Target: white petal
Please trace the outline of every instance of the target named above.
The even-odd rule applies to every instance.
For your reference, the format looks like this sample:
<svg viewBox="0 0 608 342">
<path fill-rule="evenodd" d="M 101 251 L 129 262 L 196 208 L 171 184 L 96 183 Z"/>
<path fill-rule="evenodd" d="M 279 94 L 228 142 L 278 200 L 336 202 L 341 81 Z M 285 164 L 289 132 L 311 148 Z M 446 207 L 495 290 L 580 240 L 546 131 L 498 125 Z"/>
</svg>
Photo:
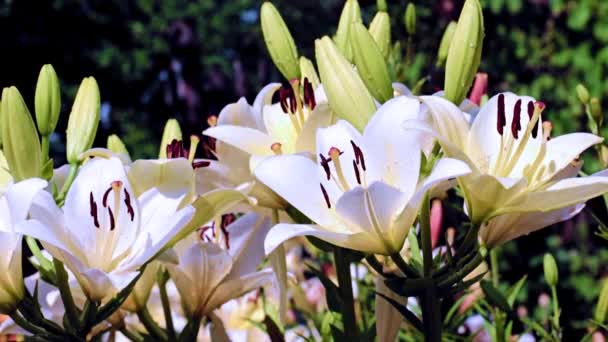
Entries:
<svg viewBox="0 0 608 342">
<path fill-rule="evenodd" d="M 378 341 L 394 342 L 403 320 L 400 313 L 394 306 L 381 296 L 376 295 L 376 304 L 375 308 L 376 318 L 376 330 Z M 385 295 L 392 299 L 397 301 L 403 305 L 407 305 L 407 298 L 405 297 L 398 296 L 385 285 L 383 277 L 379 276 L 376 279 L 376 292 Z"/>
<path fill-rule="evenodd" d="M 265 217 L 254 213 L 248 213 L 238 219 L 227 227 L 229 234 L 229 252 L 233 258 L 233 264 L 231 273 L 228 277 L 240 276 L 255 271 L 265 255 L 263 246 L 265 237 L 271 226 L 269 217 Z"/>
<path fill-rule="evenodd" d="M 498 246 L 523 235 L 525 235 L 553 224 L 567 220 L 575 216 L 585 207 L 584 203 L 573 206 L 548 212 L 514 213 L 510 213 L 498 216 L 492 219 L 483 225 L 480 231 L 479 236 L 486 246 L 490 248 Z"/>
<path fill-rule="evenodd" d="M 34 198 L 40 191 L 46 187 L 47 182 L 41 179 L 36 178 L 32 178 L 14 184 L 8 187 L 7 191 L 4 194 L 4 198 L 6 199 L 10 213 L 11 220 L 13 224 L 19 221 L 26 219 L 29 210 Z"/>
<path fill-rule="evenodd" d="M 392 99 L 383 104 L 369 122 L 364 131 L 364 144 L 367 155 L 373 155 L 373 162 L 367 164 L 366 178 L 368 183 L 375 181 L 382 181 L 399 189 L 410 197 L 416 186 L 420 169 L 421 147 L 424 143 L 425 133 L 413 130 L 407 131 L 402 128 L 404 121 L 418 118 L 421 103 L 415 99 L 401 96 Z"/>
<path fill-rule="evenodd" d="M 269 254 L 285 241 L 298 236 L 313 236 L 333 244 L 341 247 L 364 251 L 369 249 L 378 250 L 382 250 L 383 246 L 377 243 L 372 239 L 370 240 L 368 233 L 355 233 L 337 232 L 322 230 L 319 226 L 299 224 L 279 224 L 270 229 L 264 243 L 264 247 L 267 255 Z"/>
<path fill-rule="evenodd" d="M 464 150 L 466 146 L 466 141 L 469 130 L 469 126 L 467 121 L 461 110 L 448 100 L 437 96 L 423 96 L 419 98 L 427 108 L 432 118 L 432 125 L 439 135 L 444 137 L 460 149 Z"/>
<path fill-rule="evenodd" d="M 526 179 L 520 179 L 513 183 L 511 179 L 507 183 L 505 179 L 501 179 L 490 175 L 485 174 L 483 175 L 477 175 L 465 176 L 460 183 L 466 195 L 468 214 L 473 222 L 480 224 L 496 215 L 496 211 L 501 209 L 524 191 L 527 185 Z"/>
<path fill-rule="evenodd" d="M 296 141 L 298 134 L 290 116 L 291 114 L 287 114 L 283 112 L 279 104 L 276 104 L 268 106 L 264 106 L 263 111 L 263 118 L 267 133 L 272 138 L 273 142 L 279 142 L 282 146 L 282 152 L 288 154 L 294 153 L 296 148 Z"/>
<path fill-rule="evenodd" d="M 565 168 L 583 152 L 590 147 L 603 141 L 603 138 L 589 133 L 573 133 L 556 137 L 547 142 L 547 153 L 543 161 L 547 171 L 543 175 L 543 179 L 550 179 L 558 172 Z"/>
<path fill-rule="evenodd" d="M 192 193 L 194 189 L 194 173 L 190 162 L 184 158 L 177 158 L 175 159 L 153 160 L 136 160 L 129 168 L 128 175 L 137 197 L 149 189 L 155 187 L 166 196 L 174 198 L 182 198 L 188 194 Z"/>
<path fill-rule="evenodd" d="M 423 199 L 424 195 L 427 191 L 445 181 L 471 173 L 471 168 L 464 162 L 456 159 L 448 158 L 441 158 L 435 165 L 430 175 L 426 178 L 421 186 L 410 200 L 410 205 L 415 206 Z"/>
<path fill-rule="evenodd" d="M 238 278 L 229 280 L 220 284 L 216 289 L 216 290 L 209 299 L 205 306 L 205 311 L 202 313 L 207 313 L 217 308 L 231 299 L 239 297 L 249 292 L 272 282 L 274 275 L 272 270 L 267 269 L 258 272 L 249 274 Z"/>
<path fill-rule="evenodd" d="M 228 125 L 220 125 L 209 128 L 203 132 L 206 135 L 217 139 L 233 146 L 243 151 L 253 155 L 274 155 L 271 148 L 272 144 L 276 142 L 272 137 L 259 130 L 247 127 Z"/>
<path fill-rule="evenodd" d="M 281 83 L 271 83 L 262 88 L 262 89 L 258 94 L 255 99 L 253 105 L 253 112 L 256 119 L 258 129 L 264 130 L 264 126 L 262 112 L 264 106 L 271 103 L 274 93 L 281 87 Z"/>
<path fill-rule="evenodd" d="M 218 125 L 229 125 L 253 128 L 258 129 L 259 127 L 256 121 L 256 116 L 245 98 L 241 98 L 235 103 L 229 104 L 222 109 L 218 117 Z"/>
<path fill-rule="evenodd" d="M 319 173 L 322 172 L 314 162 L 308 158 L 297 155 L 283 155 L 270 158 L 261 162 L 255 170 L 256 177 L 263 183 L 312 220 L 323 226 L 333 226 L 338 224 L 337 219 L 330 213 L 321 190 Z"/>
<path fill-rule="evenodd" d="M 349 187 L 354 187 L 358 184 L 355 172 L 353 166 L 355 159 L 354 151 L 350 141 L 352 141 L 362 149 L 366 158 L 365 163 L 368 165 L 374 162 L 373 156 L 366 153 L 365 148 L 362 142 L 362 136 L 351 124 L 344 120 L 340 120 L 334 125 L 324 128 L 318 128 L 316 137 L 317 143 L 316 150 L 318 154 L 323 154 L 326 158 L 330 158 L 328 154 L 332 147 L 339 149 L 342 153 L 339 157 L 344 176 Z M 333 161 L 329 165 L 332 177 L 337 177 L 337 173 Z M 320 165 L 319 167 L 321 172 L 323 172 Z"/>
<path fill-rule="evenodd" d="M 316 132 L 318 128 L 324 128 L 329 126 L 333 123 L 333 119 L 335 116 L 327 103 L 322 103 L 317 105 L 306 120 L 296 142 L 296 152 L 309 152 L 315 155 L 317 154 L 316 149 Z"/>
</svg>

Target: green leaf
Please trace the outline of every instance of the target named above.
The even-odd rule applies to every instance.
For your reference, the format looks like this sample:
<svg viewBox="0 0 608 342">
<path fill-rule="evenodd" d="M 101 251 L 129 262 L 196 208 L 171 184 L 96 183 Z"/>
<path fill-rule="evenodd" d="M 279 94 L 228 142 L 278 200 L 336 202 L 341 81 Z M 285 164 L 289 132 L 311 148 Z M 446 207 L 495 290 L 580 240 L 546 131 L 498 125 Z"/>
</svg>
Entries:
<svg viewBox="0 0 608 342">
<path fill-rule="evenodd" d="M 576 31 L 580 31 L 586 28 L 587 23 L 591 17 L 591 6 L 585 1 L 578 1 L 573 10 L 569 14 L 567 22 L 568 27 Z"/>
<path fill-rule="evenodd" d="M 506 313 L 510 313 L 512 311 L 510 305 L 505 297 L 498 289 L 494 287 L 490 281 L 482 280 L 480 284 L 488 302 Z"/>
<path fill-rule="evenodd" d="M 330 310 L 338 312 L 341 310 L 341 304 L 342 304 L 339 290 L 338 286 L 319 270 L 312 266 L 313 265 L 308 264 L 310 271 L 317 277 L 318 277 L 324 286 L 326 291 L 326 297 L 328 306 Z"/>
<path fill-rule="evenodd" d="M 402 316 L 418 330 L 421 331 L 424 329 L 422 323 L 415 314 L 412 313 L 406 306 L 391 298 L 381 293 L 377 292 L 375 293 L 380 296 L 390 303 L 394 307 L 399 311 Z"/>
<path fill-rule="evenodd" d="M 507 301 L 512 308 L 513 306 L 515 301 L 520 291 L 526 282 L 527 278 L 527 275 L 525 275 L 515 284 L 508 289 L 506 294 L 507 300 Z"/>
<path fill-rule="evenodd" d="M 433 285 L 432 280 L 423 278 L 421 279 L 394 278 L 393 278 L 384 281 L 388 288 L 397 294 L 401 296 L 408 297 L 412 297 L 420 295 L 426 288 Z"/>
</svg>

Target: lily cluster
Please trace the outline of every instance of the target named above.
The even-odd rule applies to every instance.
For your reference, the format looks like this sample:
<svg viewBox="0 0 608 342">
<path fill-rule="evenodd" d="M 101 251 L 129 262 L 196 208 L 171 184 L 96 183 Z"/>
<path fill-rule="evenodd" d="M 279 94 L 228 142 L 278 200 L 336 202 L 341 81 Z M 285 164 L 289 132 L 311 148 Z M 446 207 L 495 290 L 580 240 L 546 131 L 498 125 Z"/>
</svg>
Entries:
<svg viewBox="0 0 608 342">
<path fill-rule="evenodd" d="M 270 56 L 286 81 L 265 86 L 250 105 L 245 98 L 226 106 L 217 117 L 210 117 L 203 137 L 192 136 L 187 149 L 178 122 L 172 119 L 166 124 L 157 159 L 133 160 L 119 137 L 111 135 L 105 148 L 93 148 L 100 112 L 100 93 L 94 77 L 83 79 L 68 119 L 66 165 L 55 168 L 48 149 L 60 114 L 61 100 L 58 76 L 49 64 L 42 68 L 35 95 L 35 123 L 16 87 L 3 89 L 0 111 L 0 130 L 2 134 L 0 217 L 0 312 L 11 317 L 0 326 L 4 333 L 35 335 L 38 340 L 100 340 L 105 337 L 165 341 L 281 339 L 285 336 L 360 340 L 374 335 L 381 341 L 394 341 L 404 320 L 430 341 L 441 341 L 443 300 L 461 294 L 486 276 L 485 260 L 491 250 L 506 242 L 578 214 L 589 199 L 608 193 L 608 170 L 580 178 L 581 153 L 604 140 L 594 133 L 574 133 L 551 138 L 551 122 L 542 119 L 551 107 L 534 98 L 503 92 L 487 98 L 487 76 L 475 76 L 480 62 L 483 37 L 483 18 L 478 0 L 466 0 L 459 21 L 450 26 L 442 42 L 437 64 L 446 68 L 445 92 L 423 96 L 394 81 L 394 50 L 385 3 L 366 28 L 357 0 L 346 0 L 335 37 L 322 37 L 315 42 L 316 65 L 299 53 L 286 24 L 270 1 L 261 6 L 261 27 Z M 440 247 L 440 200 L 455 197 L 468 221 Z M 356 308 L 358 279 L 372 277 L 376 285 L 375 324 L 368 324 Z M 305 249 L 333 257 L 333 264 L 304 267 Z M 22 240 L 26 240 L 36 273 L 23 279 Z M 415 34 L 415 8 L 409 5 L 405 17 L 408 34 Z M 484 293 L 501 305 L 506 303 L 494 287 L 482 282 Z M 340 314 L 323 316 L 322 323 L 298 316 L 297 307 L 309 318 L 328 310 Z M 555 262 L 547 259 L 552 287 L 557 281 Z M 206 158 L 195 157 L 200 143 L 213 152 Z M 474 79 L 479 82 L 466 100 Z"/>
</svg>

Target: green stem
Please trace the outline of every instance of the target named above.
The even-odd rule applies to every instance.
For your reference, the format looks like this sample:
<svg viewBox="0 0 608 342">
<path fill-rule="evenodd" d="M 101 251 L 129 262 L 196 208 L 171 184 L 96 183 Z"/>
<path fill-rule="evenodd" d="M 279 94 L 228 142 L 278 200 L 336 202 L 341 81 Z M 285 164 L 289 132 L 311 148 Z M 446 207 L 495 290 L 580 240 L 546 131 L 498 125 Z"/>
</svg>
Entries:
<svg viewBox="0 0 608 342">
<path fill-rule="evenodd" d="M 26 319 L 24 318 L 15 310 L 10 314 L 9 315 L 14 322 L 19 326 L 28 331 L 36 335 L 44 335 L 48 333 L 43 329 L 31 323 Z"/>
<path fill-rule="evenodd" d="M 162 341 L 168 341 L 168 337 L 165 331 L 161 329 L 151 316 L 147 308 L 145 306 L 137 312 L 138 317 L 140 321 L 145 327 L 152 337 L 153 337 L 157 340 Z"/>
<path fill-rule="evenodd" d="M 346 257 L 343 249 L 339 247 L 334 247 L 334 258 L 338 280 L 339 289 L 342 302 L 341 306 L 344 325 L 344 331 L 347 337 L 352 341 L 356 341 L 358 338 L 358 329 L 356 320 L 351 276 L 350 271 L 350 264 Z"/>
<path fill-rule="evenodd" d="M 144 340 L 144 338 L 137 332 L 133 331 L 133 332 L 128 330 L 126 327 L 124 327 L 120 329 L 120 332 L 125 336 L 132 341 L 139 342 L 143 342 Z"/>
<path fill-rule="evenodd" d="M 399 253 L 398 252 L 390 255 L 390 256 L 393 261 L 397 266 L 407 277 L 412 278 L 419 278 L 420 276 L 418 271 L 414 268 L 405 262 Z"/>
<path fill-rule="evenodd" d="M 442 334 L 442 323 L 440 302 L 437 296 L 435 284 L 426 288 L 421 299 L 423 319 L 423 323 L 425 332 L 425 341 L 432 342 L 441 342 Z"/>
<path fill-rule="evenodd" d="M 57 204 L 61 207 L 62 206 L 68 191 L 71 186 L 71 185 L 76 177 L 79 166 L 78 162 L 73 164 L 70 164 L 69 172 L 65 182 L 61 189 L 59 194 L 56 200 Z"/>
<path fill-rule="evenodd" d="M 38 262 L 41 268 L 41 275 L 48 277 L 49 280 L 54 280 L 53 267 L 54 269 L 53 263 L 43 255 L 40 249 L 36 240 L 32 237 L 26 235 L 26 242 L 30 250 Z"/>
<path fill-rule="evenodd" d="M 430 202 L 428 194 L 424 197 L 420 211 L 420 222 L 421 238 L 423 258 L 423 276 L 427 278 L 431 276 L 432 272 L 433 265 L 432 250 L 431 233 L 430 220 Z"/>
<path fill-rule="evenodd" d="M 553 318 L 553 324 L 556 330 L 559 330 L 560 325 L 559 318 L 560 314 L 559 309 L 559 305 L 557 293 L 556 288 L 555 286 L 551 286 L 552 298 Z"/>
<path fill-rule="evenodd" d="M 492 282 L 495 288 L 499 286 L 499 271 L 498 262 L 497 249 L 495 248 L 491 250 L 490 251 L 491 272 Z"/>
<path fill-rule="evenodd" d="M 53 259 L 55 269 L 55 273 L 57 284 L 65 309 L 67 317 L 70 322 L 77 331 L 81 330 L 80 329 L 79 318 L 78 310 L 76 306 L 68 284 L 68 275 L 64 268 L 63 263 L 57 259 Z"/>
<path fill-rule="evenodd" d="M 176 340 L 176 335 L 172 318 L 172 314 L 170 302 L 166 287 L 167 279 L 163 274 L 167 271 L 162 270 L 163 276 L 162 274 L 163 279 L 159 279 L 159 287 L 164 316 L 165 316 L 166 328 L 170 340 Z"/>
<path fill-rule="evenodd" d="M 41 151 L 42 165 L 44 165 L 49 159 L 50 140 L 50 136 L 48 135 L 44 135 L 42 136 L 41 137 Z"/>
</svg>

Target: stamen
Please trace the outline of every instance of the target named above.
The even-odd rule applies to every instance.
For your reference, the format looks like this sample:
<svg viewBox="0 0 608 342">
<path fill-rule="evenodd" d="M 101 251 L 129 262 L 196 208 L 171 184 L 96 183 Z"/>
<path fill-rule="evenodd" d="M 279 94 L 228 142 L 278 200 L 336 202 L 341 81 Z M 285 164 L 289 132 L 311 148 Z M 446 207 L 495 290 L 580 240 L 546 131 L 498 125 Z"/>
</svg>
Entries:
<svg viewBox="0 0 608 342">
<path fill-rule="evenodd" d="M 279 90 L 280 105 L 284 113 L 289 114 L 289 109 L 287 101 L 288 95 L 289 90 L 284 88 L 285 87 L 281 87 Z"/>
<path fill-rule="evenodd" d="M 531 120 L 534 113 L 534 103 L 533 101 L 529 101 L 527 105 L 527 110 L 529 119 Z"/>
<path fill-rule="evenodd" d="M 497 121 L 497 129 L 498 133 L 502 136 L 504 131 L 504 127 L 506 126 L 505 102 L 505 97 L 503 93 L 498 96 Z"/>
<path fill-rule="evenodd" d="M 337 175 L 339 181 L 343 191 L 348 191 L 350 187 L 344 175 L 343 171 L 341 167 L 340 156 L 344 153 L 335 147 L 331 147 L 328 153 L 334 165 Z"/>
<path fill-rule="evenodd" d="M 207 122 L 209 126 L 209 127 L 213 127 L 217 126 L 218 121 L 218 117 L 216 115 L 212 115 L 208 117 Z"/>
<path fill-rule="evenodd" d="M 353 149 L 355 156 L 356 160 L 355 158 L 356 163 L 361 165 L 363 171 L 366 171 L 365 161 L 363 153 L 359 146 L 356 145 L 353 140 L 350 140 L 351 145 L 353 148 Z"/>
<path fill-rule="evenodd" d="M 114 193 L 114 214 L 119 215 L 120 205 L 120 199 L 121 191 L 123 188 L 123 184 L 121 181 L 117 180 L 112 182 L 112 189 Z M 111 229 L 109 230 L 113 230 L 115 224 L 113 215 L 113 213 L 108 206 L 109 213 L 110 211 L 111 225 Z"/>
<path fill-rule="evenodd" d="M 90 192 L 90 215 L 92 216 L 94 224 L 97 228 L 100 228 L 99 221 L 98 223 L 97 209 L 97 205 L 95 201 L 94 200 L 93 194 L 94 193 Z"/>
<path fill-rule="evenodd" d="M 323 183 L 320 183 L 320 187 L 325 200 L 326 204 L 329 210 L 330 208 L 331 210 L 331 203 L 329 197 L 329 196 L 326 190 L 322 184 Z"/>
<path fill-rule="evenodd" d="M 327 180 L 330 180 L 331 178 L 331 169 L 330 171 L 329 163 L 330 159 L 327 159 L 324 155 L 320 153 L 319 156 L 321 160 L 320 164 L 323 168 L 326 174 L 327 178 Z"/>
<path fill-rule="evenodd" d="M 534 112 L 539 112 L 539 116 L 537 121 L 535 123 L 531 133 L 533 138 L 536 138 L 538 134 L 538 130 L 539 122 L 541 121 L 540 114 L 545 108 L 545 104 L 543 102 L 539 101 L 537 101 L 534 105 Z"/>
<path fill-rule="evenodd" d="M 107 201 L 109 193 L 112 191 L 112 186 L 110 186 L 105 192 L 102 198 L 102 203 L 103 207 L 107 207 Z"/>
<path fill-rule="evenodd" d="M 514 107 L 512 122 L 511 127 L 511 131 L 515 139 L 518 139 L 518 134 L 521 129 L 520 114 L 521 116 L 521 103 L 522 103 L 521 99 L 518 99 Z"/>
<path fill-rule="evenodd" d="M 543 141 L 546 142 L 550 140 L 551 139 L 550 135 L 553 127 L 551 122 L 549 121 L 544 121 L 542 124 L 543 137 Z"/>
<path fill-rule="evenodd" d="M 230 249 L 230 239 L 229 234 L 227 230 L 227 227 L 222 224 L 220 228 L 225 240 L 226 249 Z"/>
<path fill-rule="evenodd" d="M 210 165 L 210 161 L 197 161 L 192 163 L 192 167 L 195 169 L 206 167 L 208 167 Z"/>
<path fill-rule="evenodd" d="M 115 228 L 115 222 L 114 215 L 111 209 L 111 208 L 107 207 L 110 220 L 110 231 L 113 231 Z"/>
<path fill-rule="evenodd" d="M 360 173 L 356 162 L 355 160 L 352 161 L 355 174 L 356 178 L 359 185 L 361 185 Z"/>
<path fill-rule="evenodd" d="M 278 142 L 276 142 L 271 145 L 271 149 L 275 155 L 281 155 L 282 153 L 282 144 Z"/>
<path fill-rule="evenodd" d="M 130 219 L 133 223 L 134 219 L 134 212 L 133 208 L 131 204 L 131 200 L 130 195 L 126 188 L 124 190 L 125 197 L 124 202 L 127 207 L 127 211 L 130 216 Z"/>
<path fill-rule="evenodd" d="M 314 92 L 311 81 L 310 83 L 308 79 L 308 78 L 304 77 L 304 101 L 307 106 L 313 111 L 316 106 L 316 101 Z"/>
<path fill-rule="evenodd" d="M 194 159 L 196 153 L 197 147 L 200 141 L 200 138 L 196 135 L 192 134 L 190 138 L 190 147 L 188 155 L 188 161 L 192 163 Z"/>
</svg>

